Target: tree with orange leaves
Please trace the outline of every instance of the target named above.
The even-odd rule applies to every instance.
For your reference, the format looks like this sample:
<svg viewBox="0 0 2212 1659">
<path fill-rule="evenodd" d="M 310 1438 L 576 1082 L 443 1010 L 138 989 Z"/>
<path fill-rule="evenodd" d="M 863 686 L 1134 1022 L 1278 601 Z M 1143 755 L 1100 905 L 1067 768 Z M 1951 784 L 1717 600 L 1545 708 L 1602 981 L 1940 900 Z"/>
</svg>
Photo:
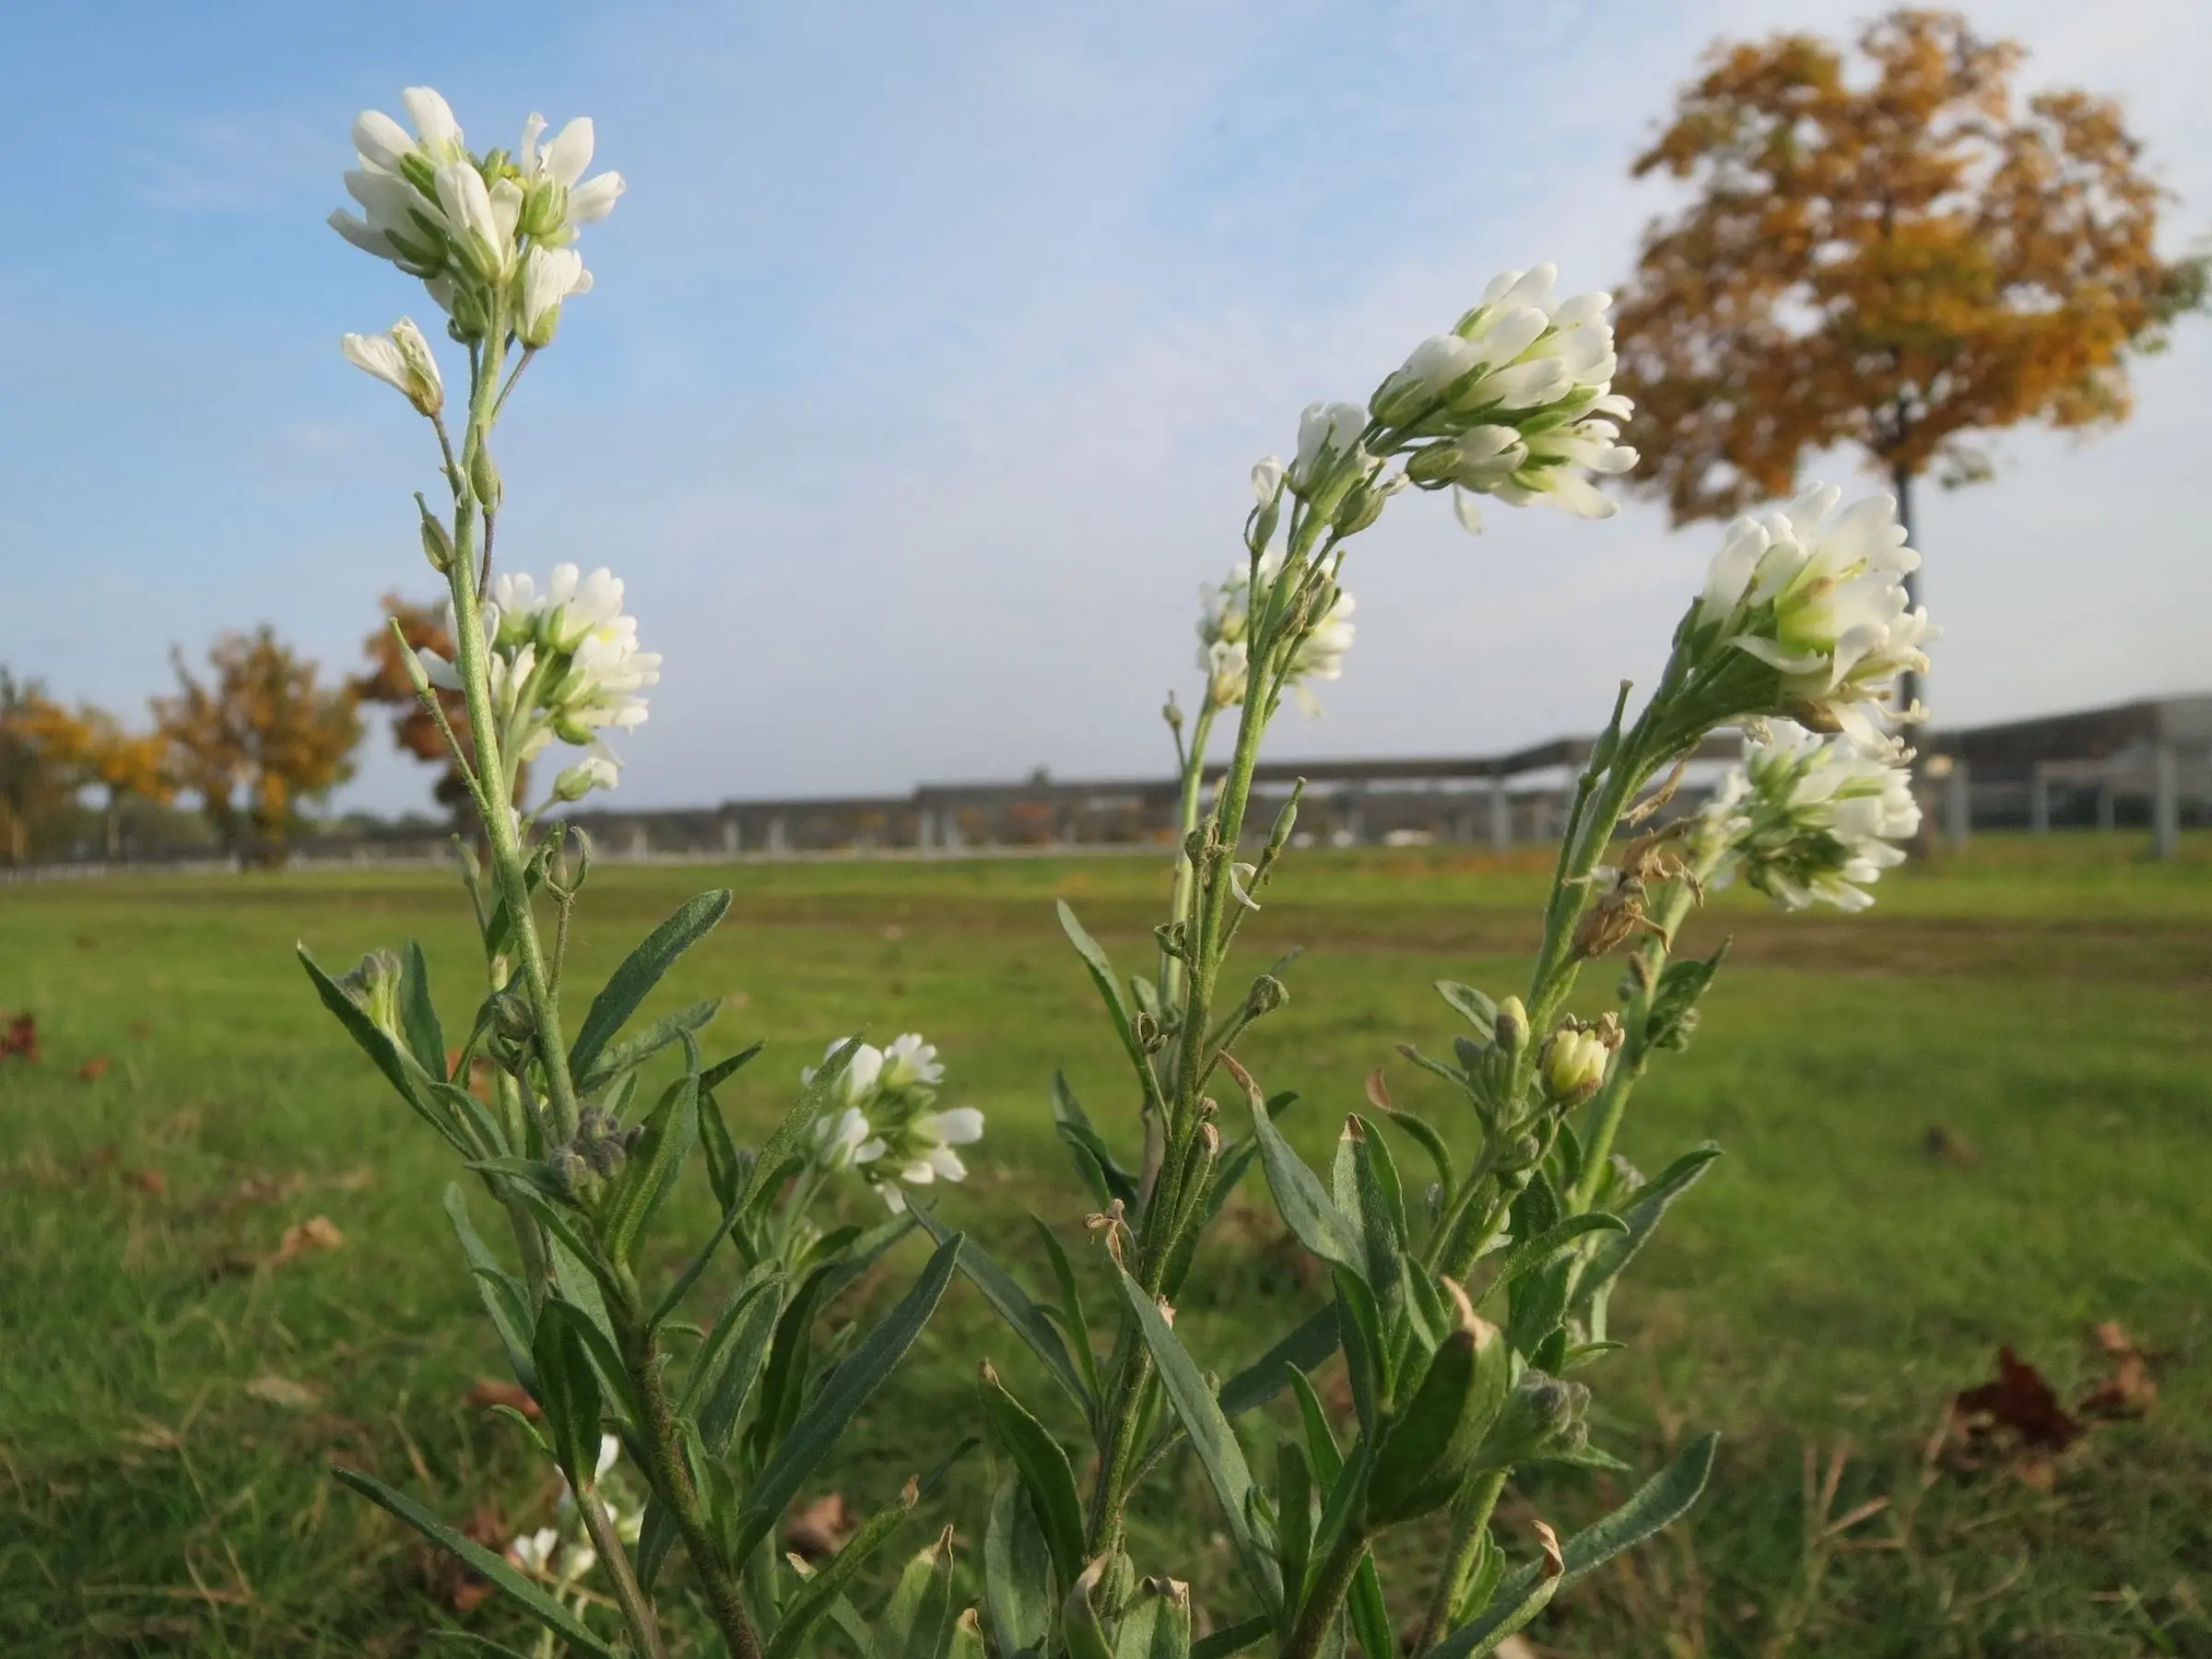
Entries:
<svg viewBox="0 0 2212 1659">
<path fill-rule="evenodd" d="M 411 603 L 396 594 L 386 594 L 382 600 L 382 614 L 391 620 L 363 640 L 363 650 L 371 666 L 349 684 L 358 700 L 392 707 L 391 730 L 402 751 L 443 769 L 433 789 L 434 798 L 450 811 L 460 814 L 470 800 L 469 785 L 454 761 L 438 721 L 418 693 L 402 652 L 428 650 L 451 662 L 455 648 L 442 605 Z M 436 692 L 447 726 L 472 767 L 475 756 L 465 700 L 460 692 L 448 689 Z"/>
<path fill-rule="evenodd" d="M 1870 25 L 1857 41 L 1874 72 L 1871 85 L 1855 84 L 1841 50 L 1803 33 L 1715 48 L 1705 75 L 1681 93 L 1673 123 L 1634 167 L 1691 182 L 1697 194 L 1677 217 L 1652 225 L 1617 323 L 1620 385 L 1635 395 L 1646 484 L 1666 495 L 1675 523 L 1726 515 L 1793 491 L 1801 455 L 1844 444 L 1862 449 L 1892 483 L 1908 530 L 1913 482 L 1932 470 L 1947 484 L 1982 479 L 1993 470 L 1982 435 L 2027 420 L 2074 429 L 2118 421 L 2130 410 L 2126 357 L 2162 347 L 2165 324 L 2204 298 L 2205 261 L 2164 261 L 2154 245 L 2164 193 L 2141 168 L 2141 149 L 2112 101 L 2076 90 L 2040 92 L 2017 108 L 2011 81 L 2025 53 L 2016 42 L 1983 40 L 1956 14 L 1901 8 Z"/>
<path fill-rule="evenodd" d="M 321 686 L 317 665 L 296 654 L 265 624 L 252 634 L 225 633 L 209 651 L 209 681 L 195 679 L 181 652 L 172 652 L 180 693 L 154 705 L 178 784 L 199 794 L 204 813 L 224 844 L 249 863 L 282 864 L 302 807 L 350 776 L 361 726 L 353 691 Z"/>
</svg>

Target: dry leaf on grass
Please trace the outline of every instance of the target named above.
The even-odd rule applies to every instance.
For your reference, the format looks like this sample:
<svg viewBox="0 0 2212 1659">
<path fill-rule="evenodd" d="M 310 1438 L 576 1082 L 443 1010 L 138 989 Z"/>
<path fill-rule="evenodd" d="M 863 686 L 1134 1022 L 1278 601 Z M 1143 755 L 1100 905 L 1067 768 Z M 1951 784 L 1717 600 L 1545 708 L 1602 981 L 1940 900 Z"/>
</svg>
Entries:
<svg viewBox="0 0 2212 1659">
<path fill-rule="evenodd" d="M 2112 1371 L 2077 1404 L 2076 1411 L 2083 1418 L 2107 1419 L 2140 1418 L 2158 1398 L 2158 1384 L 2151 1373 L 2149 1357 L 2135 1346 L 2118 1322 L 2106 1321 L 2091 1330 L 2092 1340 L 2111 1362 Z"/>
<path fill-rule="evenodd" d="M 343 1247 L 345 1241 L 342 1231 L 325 1217 L 318 1215 L 287 1228 L 275 1253 L 265 1260 L 268 1266 L 282 1265 L 312 1253 L 335 1250 Z"/>
<path fill-rule="evenodd" d="M 16 1058 L 29 1064 L 39 1062 L 41 1057 L 35 1016 L 28 1011 L 15 1016 L 0 1032 L 0 1058 Z"/>
<path fill-rule="evenodd" d="M 159 1169 L 126 1169 L 123 1177 L 125 1185 L 141 1192 L 158 1195 L 167 1192 L 166 1173 Z"/>
<path fill-rule="evenodd" d="M 76 1075 L 82 1082 L 96 1082 L 110 1069 L 111 1062 L 106 1056 L 96 1056 L 82 1065 Z"/>
<path fill-rule="evenodd" d="M 321 1394 L 316 1389 L 271 1371 L 257 1377 L 245 1383 L 245 1392 L 257 1399 L 289 1409 L 308 1409 L 320 1403 Z"/>
<path fill-rule="evenodd" d="M 785 1537 L 790 1549 L 811 1562 L 835 1554 L 851 1536 L 856 1524 L 841 1492 L 833 1491 L 799 1510 L 787 1524 Z"/>
<path fill-rule="evenodd" d="M 470 1406 L 488 1409 L 493 1406 L 505 1406 L 534 1420 L 542 1417 L 542 1411 L 536 1401 L 518 1382 L 490 1378 L 478 1378 L 471 1388 L 467 1399 Z"/>
<path fill-rule="evenodd" d="M 2055 1391 L 2040 1371 L 2007 1345 L 2000 1348 L 1996 1380 L 1959 1393 L 1953 1404 L 1953 1420 L 1970 1448 L 2006 1453 L 2022 1448 L 2060 1452 L 2074 1442 L 2082 1431 L 2081 1425 L 2062 1407 Z"/>
</svg>

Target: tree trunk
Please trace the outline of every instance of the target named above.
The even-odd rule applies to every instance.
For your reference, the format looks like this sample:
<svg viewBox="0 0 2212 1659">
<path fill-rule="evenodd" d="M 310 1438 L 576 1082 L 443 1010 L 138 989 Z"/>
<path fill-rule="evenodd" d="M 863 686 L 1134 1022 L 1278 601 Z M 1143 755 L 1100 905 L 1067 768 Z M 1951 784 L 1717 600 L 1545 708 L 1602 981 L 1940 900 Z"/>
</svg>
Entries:
<svg viewBox="0 0 2212 1659">
<path fill-rule="evenodd" d="M 1891 476 L 1900 523 L 1906 532 L 1908 543 L 1917 549 L 1912 519 L 1912 493 L 1913 475 L 1902 465 L 1893 467 Z M 1917 672 L 1908 669 L 1900 676 L 1897 706 L 1900 712 L 1911 710 L 1922 693 L 1922 677 Z M 1907 572 L 1902 581 L 1908 610 L 1919 604 L 1919 571 Z"/>
</svg>

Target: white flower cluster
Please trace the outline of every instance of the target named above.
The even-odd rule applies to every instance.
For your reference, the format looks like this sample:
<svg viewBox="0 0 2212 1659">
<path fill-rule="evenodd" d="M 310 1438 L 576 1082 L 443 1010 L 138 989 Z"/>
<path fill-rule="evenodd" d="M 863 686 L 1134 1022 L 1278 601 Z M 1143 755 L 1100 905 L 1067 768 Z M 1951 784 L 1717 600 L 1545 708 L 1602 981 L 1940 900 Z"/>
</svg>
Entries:
<svg viewBox="0 0 2212 1659">
<path fill-rule="evenodd" d="M 1730 772 L 1703 813 L 1703 833 L 1720 842 L 1714 880 L 1721 885 L 1739 875 L 1753 888 L 1792 910 L 1822 900 L 1852 912 L 1874 902 L 1865 887 L 1907 856 L 1895 842 L 1911 839 L 1922 819 L 1907 769 L 1892 752 L 1870 753 L 1848 737 L 1823 737 L 1790 721 L 1773 721 L 1765 737 L 1749 745 L 1743 763 Z"/>
<path fill-rule="evenodd" d="M 490 691 L 507 754 L 519 762 L 531 761 L 555 739 L 589 750 L 584 759 L 560 772 L 552 789 L 555 799 L 566 802 L 617 784 L 620 761 L 601 734 L 642 724 L 649 710 L 642 690 L 659 682 L 660 655 L 639 650 L 635 619 L 622 613 L 624 583 L 603 567 L 582 578 L 575 565 L 557 565 L 542 592 L 528 574 L 502 573 L 494 579 L 491 600 L 483 608 L 483 629 L 489 657 Z M 418 654 L 431 684 L 456 690 L 461 685 L 455 665 L 425 647 Z"/>
<path fill-rule="evenodd" d="M 582 1525 L 573 1491 L 564 1488 L 558 1505 L 557 1519 L 564 1524 L 573 1521 L 581 1535 L 567 1538 L 562 1525 L 547 1526 L 512 1539 L 505 1551 L 506 1559 L 521 1571 L 564 1592 L 590 1572 L 599 1559 Z M 610 1489 L 609 1477 L 619 1456 L 620 1441 L 613 1434 L 602 1434 L 594 1482 L 613 1521 L 617 1536 L 634 1545 L 641 1533 L 642 1504 L 627 1501 L 627 1493 Z"/>
<path fill-rule="evenodd" d="M 902 1186 L 962 1181 L 969 1171 L 954 1147 L 977 1143 L 985 1130 L 982 1112 L 972 1107 L 935 1108 L 936 1092 L 946 1075 L 935 1048 L 916 1033 L 905 1033 L 881 1050 L 864 1043 L 856 1046 L 837 1083 L 837 1108 L 818 1119 L 812 1131 L 816 1167 L 829 1171 L 854 1171 L 875 1187 L 894 1212 L 906 1207 Z M 811 1082 L 818 1072 L 806 1067 L 801 1080 Z M 844 1044 L 832 1042 L 825 1057 L 833 1056 Z"/>
<path fill-rule="evenodd" d="M 1248 689 L 1250 633 L 1253 610 L 1265 608 L 1285 559 L 1278 546 L 1262 554 L 1258 563 L 1258 591 L 1252 592 L 1252 565 L 1241 564 L 1222 582 L 1201 584 L 1198 666 L 1207 675 L 1207 697 L 1217 709 L 1241 705 Z M 1285 677 L 1292 694 L 1308 715 L 1319 715 L 1322 708 L 1307 681 L 1333 681 L 1341 677 L 1343 659 L 1352 642 L 1356 626 L 1349 619 L 1357 605 L 1350 592 L 1338 586 L 1328 607 L 1292 655 Z"/>
<path fill-rule="evenodd" d="M 1940 636 L 1923 608 L 1909 608 L 1903 578 L 1920 564 L 1888 495 L 1870 496 L 1836 513 L 1841 489 L 1817 484 L 1780 511 L 1737 520 L 1728 530 L 1690 622 L 1692 649 L 1738 650 L 1772 669 L 1777 680 L 1760 690 L 1766 700 L 1723 715 L 1785 714 L 1819 732 L 1844 732 L 1867 749 L 1896 750 L 1888 723 L 1923 718 L 1920 709 L 1891 712 L 1887 708 L 1900 672 L 1927 668 L 1924 646 Z"/>
<path fill-rule="evenodd" d="M 378 111 L 362 112 L 351 132 L 359 165 L 346 175 L 346 188 L 362 211 L 337 210 L 328 221 L 346 240 L 422 279 L 463 341 L 515 336 L 531 348 L 551 341 L 564 300 L 590 289 L 592 278 L 573 247 L 579 227 L 606 218 L 625 188 L 618 172 L 582 178 L 595 145 L 592 121 L 578 117 L 541 145 L 547 123 L 533 113 L 515 150 L 473 155 L 447 101 L 431 88 L 409 88 L 401 96 L 414 133 Z"/>
<path fill-rule="evenodd" d="M 1452 332 L 1426 338 L 1377 390 L 1361 416 L 1380 429 L 1373 440 L 1386 453 L 1409 451 L 1406 476 L 1422 488 L 1453 488 L 1458 516 L 1470 531 L 1480 527 L 1475 496 L 1489 494 L 1516 506 L 1544 501 L 1591 519 L 1610 516 L 1617 508 L 1591 479 L 1631 470 L 1638 452 L 1618 442 L 1619 424 L 1632 413 L 1631 400 L 1610 390 L 1617 362 L 1606 292 L 1554 300 L 1555 265 L 1499 275 Z"/>
</svg>

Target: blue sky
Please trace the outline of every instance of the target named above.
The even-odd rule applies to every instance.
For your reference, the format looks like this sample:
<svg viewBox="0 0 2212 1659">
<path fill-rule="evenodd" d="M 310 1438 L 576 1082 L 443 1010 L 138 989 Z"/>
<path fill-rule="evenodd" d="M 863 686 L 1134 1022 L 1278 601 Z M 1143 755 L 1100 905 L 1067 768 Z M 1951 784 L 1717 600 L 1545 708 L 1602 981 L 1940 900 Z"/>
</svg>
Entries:
<svg viewBox="0 0 2212 1659">
<path fill-rule="evenodd" d="M 449 95 L 475 144 L 510 143 L 526 113 L 589 114 L 630 194 L 583 246 L 597 276 L 504 423 L 502 553 L 517 567 L 611 564 L 666 668 L 649 724 L 630 737 L 623 798 L 641 804 L 907 787 L 920 779 L 1157 771 L 1162 691 L 1191 685 L 1195 586 L 1234 558 L 1251 459 L 1288 445 L 1306 400 L 1364 394 L 1418 337 L 1449 323 L 1496 269 L 1554 258 L 1570 290 L 1614 284 L 1666 188 L 1630 182 L 1626 163 L 1716 35 L 1851 25 L 1862 5 L 1461 4 L 378 7 L 373 29 L 345 8 L 240 5 L 43 7 L 12 22 L 0 117 L 15 201 L 0 264 L 0 663 L 131 712 L 166 681 L 168 648 L 262 620 L 347 670 L 387 589 L 428 594 L 406 494 L 431 482 L 424 433 L 399 400 L 342 363 L 336 335 L 427 310 L 418 289 L 328 232 L 354 112 L 425 81 Z M 1942 721 L 1970 722 L 2212 684 L 2201 432 L 2212 420 L 2212 323 L 2138 372 L 2136 422 L 2088 443 L 2023 431 L 2002 440 L 2000 482 L 1924 502 L 1925 596 L 1945 627 L 1929 695 Z M 1500 509 L 1471 540 L 1430 497 L 1402 500 L 1354 555 L 1359 638 L 1321 722 L 1285 719 L 1280 755 L 1477 752 L 1594 725 L 1618 677 L 1650 674 L 1718 530 L 1673 533 L 1649 505 L 1598 525 Z M 2117 94 L 2171 189 L 2172 250 L 2212 229 L 2212 112 L 2194 80 L 2212 53 L 2212 9 L 2183 0 L 2017 1 L 1970 9 L 2034 50 L 2028 75 Z M 424 800 L 424 771 L 391 755 L 380 725 L 343 800 L 389 809 Z"/>
</svg>

